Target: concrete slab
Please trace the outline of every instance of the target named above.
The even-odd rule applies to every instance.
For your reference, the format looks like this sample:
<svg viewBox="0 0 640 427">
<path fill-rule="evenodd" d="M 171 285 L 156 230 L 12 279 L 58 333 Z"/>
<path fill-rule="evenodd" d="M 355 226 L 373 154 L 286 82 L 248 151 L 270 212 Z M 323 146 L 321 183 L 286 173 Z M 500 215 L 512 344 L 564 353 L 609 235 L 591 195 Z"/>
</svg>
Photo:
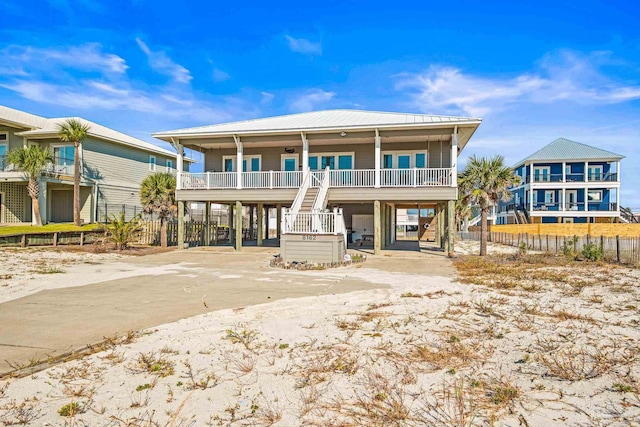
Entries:
<svg viewBox="0 0 640 427">
<path fill-rule="evenodd" d="M 453 273 L 450 261 L 441 256 L 410 251 L 386 251 L 380 256 L 370 256 L 364 266 L 328 270 L 327 275 L 338 279 L 329 281 L 319 281 L 305 272 L 276 269 L 268 267 L 270 257 L 277 253 L 277 248 L 248 247 L 239 254 L 228 247 L 208 247 L 130 258 L 127 262 L 131 269 L 178 264 L 182 267 L 174 273 L 151 276 L 138 276 L 109 280 L 109 264 L 98 266 L 104 274 L 104 281 L 83 286 L 43 291 L 26 297 L 0 304 L 0 374 L 11 370 L 10 364 L 24 365 L 34 360 L 57 356 L 71 350 L 101 341 L 105 337 L 151 327 L 210 311 L 267 303 L 278 299 L 342 293 L 379 288 L 384 286 L 349 276 L 358 268 L 383 270 L 418 274 L 448 276 Z"/>
</svg>

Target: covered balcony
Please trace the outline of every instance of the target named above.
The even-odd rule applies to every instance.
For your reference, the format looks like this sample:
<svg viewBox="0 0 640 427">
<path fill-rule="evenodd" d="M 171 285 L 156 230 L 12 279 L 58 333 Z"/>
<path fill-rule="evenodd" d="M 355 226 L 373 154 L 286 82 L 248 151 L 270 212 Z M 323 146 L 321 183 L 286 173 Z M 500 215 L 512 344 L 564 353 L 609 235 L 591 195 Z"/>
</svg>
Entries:
<svg viewBox="0 0 640 427">
<path fill-rule="evenodd" d="M 376 171 L 375 169 L 341 169 L 329 171 L 329 188 L 383 188 L 406 187 L 451 187 L 453 184 L 454 168 L 411 168 L 409 169 L 384 169 Z M 299 188 L 303 179 L 303 171 L 272 171 L 246 172 L 239 173 L 230 172 L 179 173 L 178 177 L 179 190 L 213 190 L 236 189 L 282 189 Z M 324 171 L 312 171 L 308 171 L 317 178 L 311 181 L 318 183 L 322 178 Z"/>
</svg>

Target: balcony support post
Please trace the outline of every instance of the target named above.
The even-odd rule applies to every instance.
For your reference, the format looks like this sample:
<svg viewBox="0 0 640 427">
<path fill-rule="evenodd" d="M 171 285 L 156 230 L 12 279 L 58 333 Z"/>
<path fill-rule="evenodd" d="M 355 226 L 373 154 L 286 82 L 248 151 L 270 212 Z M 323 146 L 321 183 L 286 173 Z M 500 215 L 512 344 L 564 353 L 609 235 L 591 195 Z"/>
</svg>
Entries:
<svg viewBox="0 0 640 427">
<path fill-rule="evenodd" d="M 172 144 L 176 150 L 177 153 L 176 158 L 176 167 L 177 171 L 176 182 L 176 186 L 177 190 L 181 190 L 183 168 L 184 158 L 184 150 L 182 145 L 179 140 L 180 139 L 175 138 L 171 138 Z"/>
<path fill-rule="evenodd" d="M 381 222 L 381 203 L 379 200 L 375 200 L 374 203 L 374 255 L 381 255 L 382 244 L 381 237 L 382 239 Z"/>
<path fill-rule="evenodd" d="M 447 203 L 447 210 L 446 233 L 446 244 L 445 253 L 450 256 L 454 251 L 454 244 L 456 227 L 455 226 L 455 201 L 450 199 Z"/>
<path fill-rule="evenodd" d="M 381 140 L 379 131 L 376 127 L 375 132 L 375 159 L 374 161 L 375 167 L 374 188 L 380 188 L 381 182 L 380 176 L 381 170 Z"/>
<path fill-rule="evenodd" d="M 242 189 L 242 185 L 243 163 L 243 144 L 238 136 L 234 135 L 233 137 L 237 148 L 237 154 L 236 158 L 237 168 L 236 166 L 237 172 L 237 178 L 236 189 Z"/>
<path fill-rule="evenodd" d="M 210 225 L 211 225 L 210 221 L 211 211 L 211 202 L 206 200 L 205 205 L 205 215 L 204 219 L 205 223 L 205 242 L 204 246 L 210 246 L 211 238 L 211 229 Z"/>
<path fill-rule="evenodd" d="M 302 170 L 305 171 L 309 168 L 309 143 L 307 138 L 304 132 L 301 132 L 302 144 L 303 148 L 302 157 Z"/>
<path fill-rule="evenodd" d="M 263 245 L 264 223 L 264 207 L 263 203 L 258 203 L 257 206 L 257 246 L 261 246 Z"/>
<path fill-rule="evenodd" d="M 185 243 L 185 225 L 184 214 L 185 206 L 184 201 L 178 201 L 177 204 L 178 215 L 177 232 L 177 245 L 179 250 L 183 250 Z"/>
<path fill-rule="evenodd" d="M 236 201 L 235 206 L 235 247 L 236 251 L 242 251 L 243 231 L 243 216 L 242 201 Z"/>
<path fill-rule="evenodd" d="M 562 165 L 562 182 L 566 182 L 566 162 L 563 162 Z"/>
<path fill-rule="evenodd" d="M 562 201 L 561 210 L 564 211 L 565 211 L 567 207 L 566 198 L 566 188 L 562 188 Z"/>
<path fill-rule="evenodd" d="M 589 182 L 588 166 L 588 162 L 585 162 L 584 165 L 584 172 L 585 182 Z"/>
<path fill-rule="evenodd" d="M 277 203 L 276 208 L 276 228 L 277 226 L 276 233 L 276 237 L 279 241 L 281 235 L 282 225 L 282 205 Z"/>
<path fill-rule="evenodd" d="M 458 129 L 457 124 L 454 128 L 454 133 L 452 134 L 451 145 L 451 187 L 457 187 L 457 168 L 458 146 Z"/>
</svg>

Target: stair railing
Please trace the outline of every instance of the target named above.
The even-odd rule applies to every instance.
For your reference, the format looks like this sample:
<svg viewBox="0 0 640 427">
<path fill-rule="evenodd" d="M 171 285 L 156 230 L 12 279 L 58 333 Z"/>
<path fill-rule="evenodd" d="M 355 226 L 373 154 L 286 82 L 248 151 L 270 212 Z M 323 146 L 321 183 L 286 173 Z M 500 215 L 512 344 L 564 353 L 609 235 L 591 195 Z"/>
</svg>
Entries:
<svg viewBox="0 0 640 427">
<path fill-rule="evenodd" d="M 285 229 L 291 230 L 297 218 L 297 214 L 298 214 L 300 210 L 306 194 L 310 186 L 311 176 L 311 172 L 309 167 L 304 173 L 303 179 L 299 189 L 293 202 L 291 207 L 284 212 L 291 214 L 285 216 L 290 222 Z"/>
</svg>

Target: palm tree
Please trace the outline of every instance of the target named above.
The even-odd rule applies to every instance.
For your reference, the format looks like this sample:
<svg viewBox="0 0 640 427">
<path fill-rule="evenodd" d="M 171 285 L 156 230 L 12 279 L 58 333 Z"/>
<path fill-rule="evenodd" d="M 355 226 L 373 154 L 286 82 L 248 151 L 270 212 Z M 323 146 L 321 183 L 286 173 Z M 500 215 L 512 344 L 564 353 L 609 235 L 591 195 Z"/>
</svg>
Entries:
<svg viewBox="0 0 640 427">
<path fill-rule="evenodd" d="M 519 184 L 521 180 L 519 176 L 515 175 L 510 168 L 504 165 L 504 157 L 499 155 L 492 158 L 479 158 L 474 155 L 460 175 L 459 186 L 463 203 L 470 203 L 478 205 L 481 211 L 481 233 L 480 256 L 487 255 L 487 237 L 488 231 L 487 216 L 491 207 L 497 205 L 499 201 L 510 201 L 513 195 L 508 188 Z"/>
<path fill-rule="evenodd" d="M 176 186 L 176 178 L 173 174 L 166 172 L 161 172 L 147 176 L 141 184 L 140 193 L 141 202 L 145 213 L 154 213 L 159 217 L 161 226 L 161 247 L 167 247 L 167 219 L 177 211 L 175 196 Z"/>
<path fill-rule="evenodd" d="M 73 208 L 74 223 L 77 227 L 81 225 L 80 210 L 80 180 L 81 174 L 79 150 L 80 145 L 87 137 L 90 126 L 75 118 L 66 119 L 63 123 L 58 124 L 58 135 L 61 141 L 66 142 L 72 142 L 74 146 L 74 193 Z"/>
<path fill-rule="evenodd" d="M 25 172 L 29 175 L 29 182 L 27 187 L 28 193 L 32 200 L 33 209 L 36 223 L 39 226 L 43 225 L 40 213 L 39 199 L 39 182 L 42 172 L 49 164 L 53 162 L 53 155 L 49 150 L 38 145 L 30 145 L 32 146 L 18 148 L 11 150 L 8 155 L 8 163 L 15 165 L 19 169 Z"/>
</svg>

